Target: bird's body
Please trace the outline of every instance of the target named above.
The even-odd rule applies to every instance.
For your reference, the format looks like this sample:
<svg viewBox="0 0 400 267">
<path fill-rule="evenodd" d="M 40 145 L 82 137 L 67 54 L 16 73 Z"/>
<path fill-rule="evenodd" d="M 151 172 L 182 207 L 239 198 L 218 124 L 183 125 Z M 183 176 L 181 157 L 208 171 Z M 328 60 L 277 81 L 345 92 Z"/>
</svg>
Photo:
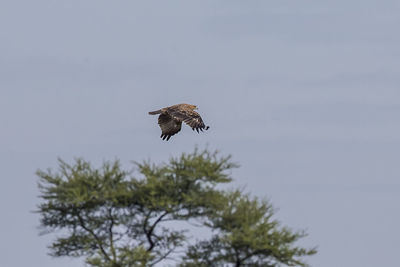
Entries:
<svg viewBox="0 0 400 267">
<path fill-rule="evenodd" d="M 181 130 L 182 122 L 184 122 L 188 125 L 194 130 L 198 131 L 208 130 L 209 126 L 205 126 L 205 125 L 201 117 L 198 113 L 193 111 L 198 108 L 194 105 L 186 104 L 179 104 L 167 107 L 158 110 L 149 112 L 150 115 L 155 115 L 160 114 L 158 118 L 158 123 L 162 131 L 161 138 L 168 141 L 172 135 L 174 135 Z"/>
</svg>

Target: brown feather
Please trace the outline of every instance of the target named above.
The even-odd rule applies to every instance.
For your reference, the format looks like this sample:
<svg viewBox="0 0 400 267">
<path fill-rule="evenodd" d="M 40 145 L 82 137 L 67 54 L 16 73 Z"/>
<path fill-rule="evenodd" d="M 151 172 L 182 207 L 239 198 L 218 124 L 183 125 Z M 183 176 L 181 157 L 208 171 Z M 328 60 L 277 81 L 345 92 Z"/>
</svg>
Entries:
<svg viewBox="0 0 400 267">
<path fill-rule="evenodd" d="M 200 115 L 196 112 L 194 110 L 197 106 L 186 104 L 180 104 L 160 109 L 160 110 L 149 112 L 150 115 L 160 114 L 158 118 L 158 123 L 161 129 L 162 133 L 160 137 L 164 140 L 169 140 L 171 136 L 172 136 L 179 132 L 181 129 L 182 122 L 184 122 L 199 133 L 199 130 L 208 130 L 210 126 L 205 126 L 205 125 Z"/>
</svg>

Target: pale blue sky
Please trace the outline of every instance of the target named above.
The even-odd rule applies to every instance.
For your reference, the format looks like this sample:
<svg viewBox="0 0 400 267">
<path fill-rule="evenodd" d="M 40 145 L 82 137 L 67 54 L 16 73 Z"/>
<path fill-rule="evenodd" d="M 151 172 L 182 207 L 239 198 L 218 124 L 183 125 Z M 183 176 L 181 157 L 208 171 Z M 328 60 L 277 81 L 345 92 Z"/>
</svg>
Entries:
<svg viewBox="0 0 400 267">
<path fill-rule="evenodd" d="M 38 216 L 32 212 L 38 203 L 37 177 L 33 173 L 38 169 L 55 168 L 57 156 L 69 161 L 78 155 L 97 164 L 106 159 L 120 158 L 126 168 L 131 168 L 130 161 L 150 158 L 157 163 L 172 155 L 192 151 L 195 145 L 221 150 L 223 154 L 230 154 L 242 167 L 233 172 L 235 186 L 244 186 L 252 194 L 268 197 L 278 210 L 277 218 L 294 229 L 307 229 L 310 235 L 301 244 L 319 247 L 319 253 L 307 260 L 314 267 L 362 267 L 393 266 L 398 264 L 397 253 L 400 237 L 400 162 L 400 34 L 400 2 L 394 1 L 117 1 L 90 0 L 81 1 L 23 0 L 0 2 L 0 162 L 2 172 L 0 182 L 0 256 L 0 266 L 72 266 L 83 266 L 79 260 L 53 259 L 46 255 L 52 236 L 38 236 Z M 195 134 L 187 127 L 168 142 L 161 141 L 155 117 L 148 116 L 147 111 L 182 102 L 196 104 L 211 129 L 202 135 Z"/>
</svg>

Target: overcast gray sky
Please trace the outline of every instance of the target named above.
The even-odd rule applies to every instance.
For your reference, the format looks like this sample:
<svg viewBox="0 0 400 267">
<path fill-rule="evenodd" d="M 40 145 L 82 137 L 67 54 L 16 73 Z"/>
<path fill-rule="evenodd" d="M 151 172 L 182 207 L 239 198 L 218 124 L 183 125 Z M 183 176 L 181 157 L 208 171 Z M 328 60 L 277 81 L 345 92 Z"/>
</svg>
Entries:
<svg viewBox="0 0 400 267">
<path fill-rule="evenodd" d="M 38 236 L 38 215 L 33 213 L 39 200 L 35 170 L 57 167 L 57 156 L 70 162 L 77 155 L 98 164 L 103 160 L 119 158 L 128 170 L 130 160 L 151 159 L 156 162 L 165 161 L 169 156 L 192 151 L 195 145 L 221 150 L 222 154 L 230 154 L 242 167 L 233 172 L 235 186 L 243 186 L 254 195 L 265 196 L 278 208 L 277 218 L 294 229 L 307 229 L 310 235 L 300 243 L 307 246 L 318 245 L 319 253 L 307 259 L 312 266 L 337 267 L 361 267 L 394 266 L 398 263 L 400 212 L 399 152 L 400 148 L 400 1 L 307 1 L 210 1 L 122 1 L 79 0 L 0 1 L 0 160 L 1 168 L 0 191 L 0 266 L 77 266 L 83 266 L 80 260 L 49 258 L 47 247 L 54 236 Z M 168 142 L 160 140 L 156 117 L 148 116 L 147 111 L 182 102 L 197 104 L 203 117 L 211 129 L 199 136 L 186 127 Z"/>
</svg>

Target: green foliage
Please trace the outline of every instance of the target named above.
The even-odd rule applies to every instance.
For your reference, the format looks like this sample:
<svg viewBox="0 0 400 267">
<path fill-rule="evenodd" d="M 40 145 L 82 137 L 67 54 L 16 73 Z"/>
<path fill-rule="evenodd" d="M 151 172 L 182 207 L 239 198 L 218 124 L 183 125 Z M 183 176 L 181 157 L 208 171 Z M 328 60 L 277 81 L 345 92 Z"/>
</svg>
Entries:
<svg viewBox="0 0 400 267">
<path fill-rule="evenodd" d="M 292 244 L 305 234 L 295 233 L 286 228 L 278 228 L 278 223 L 270 219 L 273 213 L 269 203 L 253 199 L 237 191 L 228 193 L 217 188 L 219 184 L 231 182 L 230 170 L 238 166 L 230 161 L 230 157 L 221 157 L 216 153 L 195 150 L 192 154 L 183 154 L 178 158 L 171 158 L 167 164 L 155 165 L 149 162 L 135 163 L 140 177 L 136 177 L 130 172 L 123 171 L 118 161 L 104 163 L 101 168 L 96 169 L 88 162 L 78 158 L 72 166 L 60 159 L 58 172 L 38 171 L 42 202 L 37 209 L 41 219 L 41 226 L 46 233 L 56 231 L 60 234 L 49 247 L 51 256 L 85 257 L 88 266 L 109 267 L 152 266 L 172 258 L 179 262 L 177 249 L 187 247 L 187 255 L 181 259 L 180 266 L 226 266 L 230 264 L 237 266 L 276 266 L 281 263 L 291 266 L 295 265 L 306 266 L 298 257 L 312 254 L 316 251 L 296 247 Z M 188 247 L 189 237 L 186 229 L 170 226 L 179 221 L 182 225 L 190 221 L 211 229 L 214 234 L 210 240 L 204 240 Z"/>
<path fill-rule="evenodd" d="M 207 225 L 216 232 L 210 240 L 201 241 L 194 245 L 189 247 L 184 262 L 179 266 L 224 266 L 229 263 L 233 266 L 278 266 L 282 264 L 289 266 L 308 266 L 298 258 L 300 257 L 315 254 L 316 249 L 305 249 L 292 246 L 298 239 L 306 235 L 302 232 L 293 232 L 287 228 L 280 228 L 279 223 L 271 218 L 273 214 L 273 210 L 270 204 L 265 201 L 261 201 L 256 198 L 251 199 L 249 195 L 242 194 L 240 191 L 226 193 L 226 202 L 223 209 L 217 210 L 211 217 L 211 223 Z"/>
</svg>

